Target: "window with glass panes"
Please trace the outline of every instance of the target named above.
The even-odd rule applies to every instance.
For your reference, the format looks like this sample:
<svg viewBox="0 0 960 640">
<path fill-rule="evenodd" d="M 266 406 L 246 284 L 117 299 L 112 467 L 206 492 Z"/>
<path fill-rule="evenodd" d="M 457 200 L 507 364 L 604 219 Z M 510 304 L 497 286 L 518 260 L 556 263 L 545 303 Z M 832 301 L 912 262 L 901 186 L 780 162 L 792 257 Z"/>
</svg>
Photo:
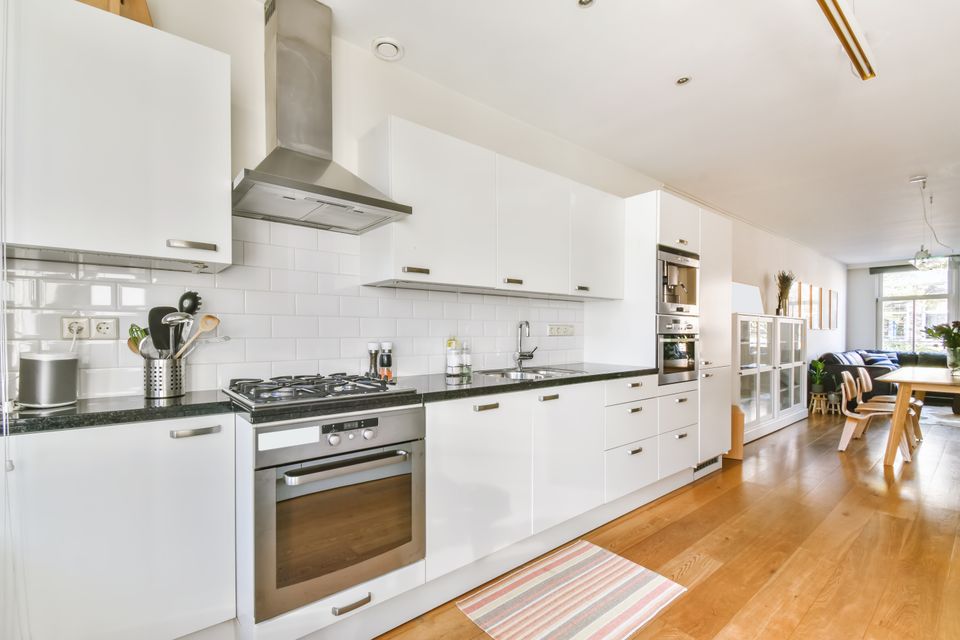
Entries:
<svg viewBox="0 0 960 640">
<path fill-rule="evenodd" d="M 938 340 L 929 338 L 924 332 L 924 328 L 948 322 L 949 310 L 949 259 L 943 258 L 935 261 L 936 267 L 928 270 L 918 270 L 914 269 L 882 273 L 880 284 L 881 294 L 878 309 L 880 348 L 884 350 L 907 352 L 943 352 L 943 344 Z"/>
</svg>

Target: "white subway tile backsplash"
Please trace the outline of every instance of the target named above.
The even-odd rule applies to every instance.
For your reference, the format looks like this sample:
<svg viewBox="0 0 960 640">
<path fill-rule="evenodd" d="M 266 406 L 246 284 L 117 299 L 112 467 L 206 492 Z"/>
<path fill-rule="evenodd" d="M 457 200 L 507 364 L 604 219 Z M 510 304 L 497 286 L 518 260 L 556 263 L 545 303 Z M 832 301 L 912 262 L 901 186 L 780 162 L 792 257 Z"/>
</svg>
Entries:
<svg viewBox="0 0 960 640">
<path fill-rule="evenodd" d="M 296 312 L 298 315 L 313 316 L 335 316 L 339 315 L 340 309 L 340 298 L 334 295 L 314 294 L 308 295 L 302 294 L 295 297 Z"/>
<path fill-rule="evenodd" d="M 397 335 L 404 336 L 414 337 L 429 336 L 429 321 L 425 319 L 412 319 L 402 318 L 397 320 Z"/>
<path fill-rule="evenodd" d="M 377 339 L 388 338 L 395 338 L 397 335 L 397 321 L 391 318 L 360 318 L 360 335 L 367 336 Z"/>
<path fill-rule="evenodd" d="M 182 286 L 143 284 L 120 284 L 119 289 L 119 309 L 147 309 L 158 306 L 177 306 L 179 298 L 186 289 Z"/>
<path fill-rule="evenodd" d="M 69 282 L 43 281 L 39 288 L 39 305 L 49 308 L 66 309 L 114 308 L 116 303 L 116 286 L 113 284 L 81 282 Z"/>
<path fill-rule="evenodd" d="M 205 289 L 201 295 L 201 302 L 200 313 L 221 314 L 239 314 L 244 312 L 245 306 L 245 296 L 243 290 L 209 288 L 211 289 Z"/>
<path fill-rule="evenodd" d="M 292 361 L 280 361 L 271 363 L 272 371 L 272 376 L 297 375 L 315 375 L 319 372 L 317 360 L 294 360 Z"/>
<path fill-rule="evenodd" d="M 274 316 L 272 323 L 272 333 L 273 337 L 284 338 L 301 338 L 315 337 L 319 335 L 319 323 L 317 317 L 301 316 Z"/>
<path fill-rule="evenodd" d="M 197 290 L 202 289 L 207 291 L 216 285 L 216 275 L 208 273 L 196 273 L 181 271 L 152 270 L 148 282 L 158 285 L 177 285 L 192 290 Z"/>
<path fill-rule="evenodd" d="M 347 317 L 321 317 L 319 320 L 319 335 L 322 337 L 359 337 L 359 319 Z"/>
<path fill-rule="evenodd" d="M 470 304 L 452 303 L 443 303 L 443 317 L 447 319 L 470 319 L 471 315 Z"/>
<path fill-rule="evenodd" d="M 311 338 L 297 340 L 296 349 L 296 357 L 301 360 L 308 359 L 316 360 L 335 359 L 340 357 L 340 340 L 337 338 Z"/>
<path fill-rule="evenodd" d="M 204 343 L 199 346 L 189 358 L 188 364 L 216 364 L 241 362 L 245 361 L 245 339 L 231 339 L 230 341 L 217 343 Z"/>
<path fill-rule="evenodd" d="M 187 364 L 184 372 L 187 391 L 197 391 L 208 390 L 217 388 L 217 365 L 211 364 L 205 364 L 195 365 Z"/>
<path fill-rule="evenodd" d="M 339 273 L 344 274 L 357 275 L 361 273 L 362 258 L 360 255 L 346 254 L 341 254 L 339 258 Z"/>
<path fill-rule="evenodd" d="M 76 280 L 78 272 L 77 265 L 65 263 L 23 259 L 11 259 L 7 260 L 7 277 L 29 277 L 64 280 Z"/>
<path fill-rule="evenodd" d="M 129 368 L 85 369 L 80 370 L 80 395 L 85 398 L 91 398 L 121 395 L 132 395 L 143 394 L 143 367 Z"/>
<path fill-rule="evenodd" d="M 217 388 L 227 388 L 231 379 L 242 378 L 269 378 L 273 376 L 272 367 L 270 362 L 248 362 L 241 361 L 217 365 Z"/>
<path fill-rule="evenodd" d="M 78 367 L 86 369 L 95 369 L 114 368 L 118 367 L 118 355 L 116 341 L 94 341 L 77 341 L 74 349 L 78 356 Z M 46 340 L 40 342 L 40 351 L 49 352 L 65 352 L 70 351 L 72 341 Z"/>
<path fill-rule="evenodd" d="M 269 222 L 269 240 L 270 244 L 278 246 L 292 247 L 304 249 L 316 249 L 318 242 L 318 230 L 306 227 Z"/>
<path fill-rule="evenodd" d="M 265 268 L 244 266 L 235 264 L 229 268 L 215 275 L 216 281 L 215 286 L 219 288 L 227 288 L 251 290 L 269 290 L 270 286 L 270 271 Z"/>
<path fill-rule="evenodd" d="M 244 338 L 264 338 L 272 336 L 272 317 L 267 315 L 237 314 L 223 314 L 218 316 L 221 322 L 217 330 L 218 335 L 229 336 L 233 339 Z"/>
<path fill-rule="evenodd" d="M 232 218 L 232 235 L 234 240 L 263 243 L 270 243 L 270 223 L 265 221 L 237 217 Z"/>
<path fill-rule="evenodd" d="M 365 298 L 359 297 L 345 296 L 340 298 L 340 314 L 344 316 L 369 317 L 377 317 L 379 308 L 379 300 L 375 298 Z"/>
<path fill-rule="evenodd" d="M 295 315 L 296 311 L 295 298 L 295 294 L 274 292 L 261 292 L 247 291 L 245 294 L 245 313 L 280 315 Z"/>
<path fill-rule="evenodd" d="M 252 243 L 246 242 L 244 248 L 243 263 L 248 266 L 254 266 L 287 269 L 294 269 L 294 250 L 289 247 L 285 247 Z"/>
<path fill-rule="evenodd" d="M 422 301 L 418 300 L 413 302 L 413 316 L 416 318 L 424 318 L 428 319 L 441 318 L 443 317 L 443 303 L 434 301 Z"/>
<path fill-rule="evenodd" d="M 295 270 L 334 274 L 339 273 L 339 258 L 337 254 L 312 250 L 296 249 L 294 254 Z"/>
<path fill-rule="evenodd" d="M 482 304 L 473 304 L 470 306 L 471 312 L 470 319 L 477 320 L 497 320 L 497 309 L 495 306 Z"/>
<path fill-rule="evenodd" d="M 457 293 L 444 291 L 428 291 L 428 299 L 432 301 L 445 302 L 457 302 L 459 299 Z"/>
<path fill-rule="evenodd" d="M 446 338 L 452 335 L 457 335 L 458 331 L 458 321 L 454 320 L 441 320 L 430 320 L 430 336 Z"/>
<path fill-rule="evenodd" d="M 300 293 L 316 293 L 318 289 L 318 277 L 316 273 L 301 271 L 295 271 L 275 269 L 271 271 L 271 282 L 270 289 L 274 291 Z"/>
<path fill-rule="evenodd" d="M 269 362 L 283 360 L 296 360 L 296 340 L 287 338 L 268 338 L 266 339 L 246 339 L 246 349 L 245 360 L 249 362 L 264 361 Z"/>
<path fill-rule="evenodd" d="M 379 304 L 379 314 L 384 317 L 403 318 L 413 318 L 413 302 L 409 300 L 386 298 L 381 298 Z"/>
</svg>

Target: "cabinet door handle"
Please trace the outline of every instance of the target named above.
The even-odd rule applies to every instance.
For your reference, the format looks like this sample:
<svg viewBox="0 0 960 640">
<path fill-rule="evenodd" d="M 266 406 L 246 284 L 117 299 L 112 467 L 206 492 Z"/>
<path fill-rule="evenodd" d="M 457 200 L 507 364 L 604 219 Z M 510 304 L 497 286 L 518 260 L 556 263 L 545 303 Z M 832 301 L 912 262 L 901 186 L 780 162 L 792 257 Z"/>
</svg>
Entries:
<svg viewBox="0 0 960 640">
<path fill-rule="evenodd" d="M 676 241 L 679 242 L 677 243 L 685 246 L 689 244 L 688 240 L 681 238 L 680 238 Z"/>
<path fill-rule="evenodd" d="M 643 452 L 643 448 L 641 447 L 636 448 L 636 449 L 628 451 L 628 454 L 632 456 Z"/>
<path fill-rule="evenodd" d="M 550 401 L 559 399 L 559 394 L 549 394 L 551 395 L 547 395 L 539 396 L 539 401 L 542 402 Z"/>
<path fill-rule="evenodd" d="M 705 366 L 709 366 L 713 364 L 713 363 L 714 362 L 705 360 L 701 363 Z"/>
<path fill-rule="evenodd" d="M 704 378 L 709 378 L 713 377 L 713 374 L 709 373 L 706 373 L 702 374 L 703 379 Z"/>
<path fill-rule="evenodd" d="M 214 243 L 210 243 L 178 239 L 166 239 L 166 246 L 170 248 L 190 249 L 194 249 L 217 252 L 217 245 Z"/>
<path fill-rule="evenodd" d="M 218 433 L 222 430 L 220 425 L 214 425 L 216 426 L 202 427 L 189 429 L 175 430 L 170 430 L 169 435 L 171 439 L 178 439 L 198 436 Z"/>
<path fill-rule="evenodd" d="M 428 275 L 430 274 L 430 268 L 417 267 L 405 266 L 401 268 L 403 273 L 408 273 Z"/>
<path fill-rule="evenodd" d="M 576 288 L 577 291 L 582 291 L 587 292 L 591 291 L 589 286 L 582 285 L 578 285 Z"/>
<path fill-rule="evenodd" d="M 500 406 L 498 401 L 494 403 L 485 404 L 479 405 L 474 405 L 472 409 L 476 412 L 479 412 L 498 409 Z"/>
<path fill-rule="evenodd" d="M 641 382 L 634 382 L 632 383 L 628 383 L 628 388 L 639 388 L 641 387 L 643 383 Z"/>
<path fill-rule="evenodd" d="M 684 397 L 685 398 L 676 398 L 675 401 L 677 403 L 684 403 L 688 401 L 688 398 Z"/>
<path fill-rule="evenodd" d="M 683 439 L 689 436 L 688 435 L 687 433 L 683 433 L 681 434 L 676 434 L 674 437 L 677 439 Z"/>
<path fill-rule="evenodd" d="M 635 408 L 630 408 L 628 412 L 631 414 L 638 413 L 642 411 L 644 409 L 641 407 L 633 407 Z"/>
<path fill-rule="evenodd" d="M 519 285 L 523 285 L 524 283 L 523 279 L 513 278 L 509 278 L 509 277 L 503 279 L 503 283 L 508 284 Z"/>
<path fill-rule="evenodd" d="M 371 602 L 372 600 L 372 593 L 368 592 L 366 596 L 355 602 L 342 607 L 332 607 L 331 611 L 334 616 L 339 616 L 355 610 Z"/>
</svg>

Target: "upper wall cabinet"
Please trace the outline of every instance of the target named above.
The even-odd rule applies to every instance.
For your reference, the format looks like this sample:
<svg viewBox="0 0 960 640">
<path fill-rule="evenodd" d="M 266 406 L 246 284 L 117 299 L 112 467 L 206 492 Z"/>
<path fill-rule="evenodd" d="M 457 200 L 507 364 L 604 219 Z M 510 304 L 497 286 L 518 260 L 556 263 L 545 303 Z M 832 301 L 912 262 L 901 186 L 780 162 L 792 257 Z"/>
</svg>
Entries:
<svg viewBox="0 0 960 640">
<path fill-rule="evenodd" d="M 497 287 L 506 290 L 561 294 L 568 294 L 570 286 L 570 180 L 509 158 L 498 156 L 496 168 L 497 180 L 497 248 L 498 266 Z"/>
<path fill-rule="evenodd" d="M 571 196 L 571 265 L 570 294 L 587 297 L 608 298 L 614 299 L 623 297 L 624 287 L 624 229 L 625 203 L 624 199 L 573 182 Z"/>
<path fill-rule="evenodd" d="M 11 49 L 9 84 L 6 99 L 8 114 L 6 162 L 7 243 L 13 245 L 128 257 L 205 263 L 214 269 L 231 263 L 230 60 L 227 55 L 73 0 L 14 0 L 11 5 Z"/>
<path fill-rule="evenodd" d="M 496 281 L 496 210 L 495 153 L 395 117 L 391 117 L 361 140 L 360 173 L 364 178 L 396 200 L 413 206 L 413 215 L 387 226 L 388 245 L 370 277 L 374 281 L 400 281 L 493 288 Z"/>
<path fill-rule="evenodd" d="M 696 205 L 665 191 L 658 191 L 659 205 L 658 242 L 662 245 L 694 253 L 700 254 L 700 208 Z"/>
</svg>

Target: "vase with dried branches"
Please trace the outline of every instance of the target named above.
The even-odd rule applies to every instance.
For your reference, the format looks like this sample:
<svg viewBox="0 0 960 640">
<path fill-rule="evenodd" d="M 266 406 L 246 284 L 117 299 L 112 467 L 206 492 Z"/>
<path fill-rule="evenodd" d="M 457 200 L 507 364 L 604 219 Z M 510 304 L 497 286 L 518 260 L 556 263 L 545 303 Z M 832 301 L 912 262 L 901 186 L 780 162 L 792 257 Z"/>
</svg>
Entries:
<svg viewBox="0 0 960 640">
<path fill-rule="evenodd" d="M 788 311 L 788 305 L 790 292 L 796 277 L 792 271 L 785 271 L 781 270 L 776 275 L 776 279 L 778 290 L 778 302 L 776 311 L 776 315 L 786 316 Z"/>
</svg>

